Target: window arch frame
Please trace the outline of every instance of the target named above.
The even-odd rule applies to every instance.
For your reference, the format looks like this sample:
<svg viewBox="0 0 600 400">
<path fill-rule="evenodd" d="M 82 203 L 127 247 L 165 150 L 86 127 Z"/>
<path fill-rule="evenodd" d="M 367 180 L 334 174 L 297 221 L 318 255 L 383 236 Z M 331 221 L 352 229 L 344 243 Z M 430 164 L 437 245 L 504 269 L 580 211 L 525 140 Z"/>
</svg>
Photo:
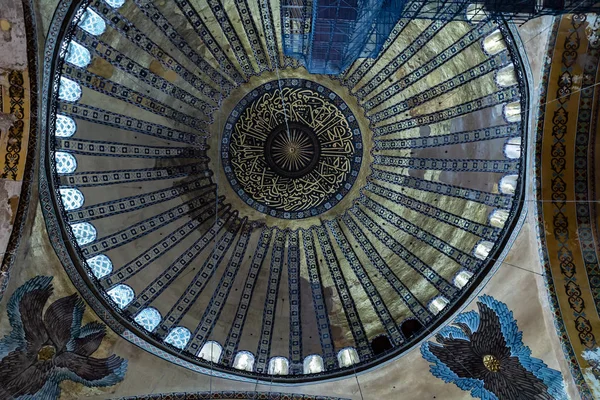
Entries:
<svg viewBox="0 0 600 400">
<path fill-rule="evenodd" d="M 83 246 L 87 244 L 91 243 L 96 240 L 97 236 L 97 231 L 95 227 L 89 222 L 80 222 L 82 223 L 70 224 L 71 230 L 76 241 L 79 246 Z M 82 232 L 84 231 L 88 231 L 92 233 L 87 237 L 78 237 L 78 232 Z"/>
<path fill-rule="evenodd" d="M 342 348 L 338 351 L 336 356 L 338 361 L 338 364 L 340 368 L 346 368 L 356 364 L 360 363 L 360 356 L 359 356 L 357 351 L 354 347 L 350 346 Z M 342 362 L 343 352 L 347 352 L 350 362 L 346 364 Z M 347 365 L 342 365 L 345 364 Z"/>
<path fill-rule="evenodd" d="M 72 39 L 69 43 L 67 53 L 65 56 L 65 62 L 69 63 L 78 67 L 83 68 L 87 67 L 91 62 L 92 57 L 90 51 L 82 45 Z"/>
<path fill-rule="evenodd" d="M 244 351 L 241 351 L 237 352 L 232 363 L 233 368 L 238 370 L 250 372 L 254 372 L 254 365 L 256 361 L 254 354 L 248 351 L 242 350 Z M 244 357 L 242 356 L 247 356 L 251 359 L 251 363 L 249 367 L 251 369 L 237 367 L 236 364 L 240 362 L 239 358 Z"/>
<path fill-rule="evenodd" d="M 171 329 L 167 335 L 163 340 L 163 342 L 168 344 L 180 350 L 182 350 L 186 347 L 189 342 L 191 338 L 191 331 L 184 327 L 180 326 L 176 326 Z M 180 332 L 184 333 L 183 337 L 187 337 L 186 338 L 183 344 L 177 344 L 178 340 L 183 342 Z M 176 338 L 171 338 L 175 331 L 180 336 Z"/>
<path fill-rule="evenodd" d="M 133 301 L 135 297 L 135 293 L 133 289 L 128 285 L 122 283 L 118 283 L 120 284 L 115 285 L 107 290 L 106 291 L 107 294 L 118 307 L 122 310 Z M 120 297 L 123 296 L 128 296 L 127 300 L 121 300 Z M 117 289 L 121 291 L 121 293 L 116 293 Z"/>
<path fill-rule="evenodd" d="M 92 273 L 92 275 L 98 279 L 102 278 L 108 275 L 113 271 L 114 267 L 112 262 L 109 257 L 104 254 L 98 254 L 85 261 L 88 267 Z M 101 274 L 100 273 L 96 274 L 95 271 L 105 270 L 108 269 L 108 272 Z M 109 266 L 108 268 L 104 267 L 107 263 Z M 104 265 L 98 265 L 102 263 L 106 264 Z"/>
<path fill-rule="evenodd" d="M 65 210 L 66 211 L 70 211 L 75 210 L 80 208 L 84 205 L 85 201 L 85 197 L 79 189 L 75 187 L 60 187 L 59 190 L 61 201 Z M 76 195 L 71 196 L 70 193 L 74 193 Z"/>
<path fill-rule="evenodd" d="M 72 137 L 76 133 L 77 129 L 77 124 L 75 120 L 71 117 L 63 114 L 56 114 L 54 135 L 57 137 L 65 138 Z"/>
<path fill-rule="evenodd" d="M 88 7 L 85 12 L 78 24 L 81 29 L 94 36 L 99 36 L 103 34 L 106 30 L 106 23 L 102 17 L 97 13 Z"/>
<path fill-rule="evenodd" d="M 196 356 L 208 362 L 216 363 L 220 363 L 219 362 L 222 356 L 223 350 L 223 348 L 219 342 L 212 340 L 210 340 L 206 342 L 205 343 L 197 353 Z M 211 346 L 211 354 L 210 356 L 202 356 L 202 354 L 207 346 Z M 218 349 L 218 353 L 215 361 L 215 357 L 212 354 L 213 354 L 213 350 L 215 345 L 216 345 Z"/>
<path fill-rule="evenodd" d="M 310 354 L 305 357 L 303 361 L 303 374 L 307 375 L 310 374 L 316 374 L 321 373 L 325 371 L 325 366 L 324 361 L 322 356 L 318 354 Z M 319 361 L 319 363 L 320 371 L 314 372 L 307 372 L 308 367 L 312 360 L 314 360 L 315 359 Z"/>
<path fill-rule="evenodd" d="M 61 76 L 58 91 L 58 98 L 63 101 L 72 102 L 76 102 L 81 99 L 82 95 L 82 88 L 78 83 L 71 79 Z"/>
<path fill-rule="evenodd" d="M 431 313 L 437 316 L 438 315 L 444 311 L 450 304 L 450 300 L 445 297 L 446 296 L 441 295 L 437 295 L 432 299 L 429 302 L 427 307 Z M 437 306 L 437 302 L 440 301 L 444 303 L 445 304 L 441 307 Z M 433 307 L 437 308 L 439 310 L 434 310 Z"/>
<path fill-rule="evenodd" d="M 471 272 L 467 270 L 463 269 L 464 270 L 461 270 L 454 276 L 453 281 L 453 285 L 459 289 L 463 289 L 470 281 L 473 277 L 475 275 Z M 460 278 L 466 275 L 471 275 L 467 277 L 469 278 L 462 278 L 466 280 L 467 281 L 463 284 L 461 283 L 457 283 L 457 279 L 462 279 Z"/>
<path fill-rule="evenodd" d="M 68 152 L 60 151 L 56 151 L 54 155 L 55 166 L 57 174 L 65 175 L 74 173 L 77 168 L 77 161 L 76 157 L 72 154 Z"/>
<path fill-rule="evenodd" d="M 134 318 L 134 321 L 139 325 L 145 330 L 150 333 L 154 331 L 158 326 L 162 320 L 162 316 L 160 312 L 154 307 L 146 307 L 139 311 Z M 154 325 L 151 323 L 146 323 L 137 319 L 141 317 L 148 319 L 148 317 L 143 313 L 150 313 L 155 311 L 154 315 L 158 315 L 158 319 Z"/>
<path fill-rule="evenodd" d="M 290 366 L 290 362 L 289 361 L 286 357 L 280 356 L 275 356 L 270 358 L 268 364 L 267 371 L 269 375 L 289 375 Z M 278 362 L 282 362 L 285 370 L 285 372 L 282 371 L 277 373 L 275 372 L 275 368 L 278 366 L 274 364 Z"/>
</svg>

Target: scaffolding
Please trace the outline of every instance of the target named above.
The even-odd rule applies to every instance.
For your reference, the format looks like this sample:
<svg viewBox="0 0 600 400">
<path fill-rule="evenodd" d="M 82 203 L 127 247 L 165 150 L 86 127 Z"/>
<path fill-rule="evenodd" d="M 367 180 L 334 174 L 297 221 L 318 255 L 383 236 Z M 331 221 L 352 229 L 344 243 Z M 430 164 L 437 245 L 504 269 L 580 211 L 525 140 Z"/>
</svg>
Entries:
<svg viewBox="0 0 600 400">
<path fill-rule="evenodd" d="M 282 2 L 282 19 L 284 51 L 286 55 L 300 59 L 309 72 L 320 74 L 339 74 L 358 58 L 376 57 L 400 17 L 406 0 L 287 0 Z"/>
<path fill-rule="evenodd" d="M 299 60 L 311 73 L 336 75 L 341 73 L 358 58 L 377 57 L 383 45 L 400 18 L 442 20 L 472 20 L 479 21 L 491 18 L 509 20 L 519 23 L 523 23 L 533 18 L 544 15 L 556 15 L 568 13 L 600 13 L 600 0 L 391 0 L 282 0 L 281 5 L 282 30 L 284 53 Z"/>
</svg>

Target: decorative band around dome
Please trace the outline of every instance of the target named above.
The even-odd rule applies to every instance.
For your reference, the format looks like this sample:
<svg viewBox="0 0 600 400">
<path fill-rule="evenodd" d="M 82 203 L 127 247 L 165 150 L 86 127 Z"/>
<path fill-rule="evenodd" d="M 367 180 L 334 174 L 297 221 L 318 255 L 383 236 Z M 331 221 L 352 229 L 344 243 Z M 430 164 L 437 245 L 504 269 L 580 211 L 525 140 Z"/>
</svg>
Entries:
<svg viewBox="0 0 600 400">
<path fill-rule="evenodd" d="M 360 170 L 363 156 L 362 135 L 355 117 L 345 102 L 334 92 L 322 85 L 303 79 L 286 79 L 279 82 L 268 82 L 258 87 L 243 98 L 232 111 L 225 126 L 222 141 L 221 156 L 225 173 L 233 189 L 248 205 L 265 214 L 284 219 L 299 219 L 318 215 L 332 208 L 349 192 Z"/>
</svg>

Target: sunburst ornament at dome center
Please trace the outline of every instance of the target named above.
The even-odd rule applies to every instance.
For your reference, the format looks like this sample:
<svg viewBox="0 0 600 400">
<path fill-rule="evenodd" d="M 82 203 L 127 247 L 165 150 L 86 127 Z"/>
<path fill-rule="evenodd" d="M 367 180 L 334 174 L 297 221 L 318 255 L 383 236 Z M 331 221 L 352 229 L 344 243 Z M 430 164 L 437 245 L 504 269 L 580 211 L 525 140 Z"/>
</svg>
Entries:
<svg viewBox="0 0 600 400">
<path fill-rule="evenodd" d="M 314 168 L 319 160 L 320 150 L 320 144 L 316 136 L 308 127 L 293 123 L 287 123 L 272 132 L 268 138 L 264 149 L 266 162 L 270 167 L 280 175 L 292 178 L 301 177 L 311 172 Z"/>
<path fill-rule="evenodd" d="M 278 218 L 295 219 L 318 215 L 330 209 L 348 193 L 358 175 L 362 160 L 362 140 L 357 121 L 347 105 L 337 94 L 325 87 L 312 81 L 300 79 L 286 79 L 279 82 L 269 82 L 257 88 L 244 97 L 233 110 L 226 124 L 222 141 L 222 161 L 228 180 L 238 195 L 249 205 L 261 212 Z"/>
</svg>

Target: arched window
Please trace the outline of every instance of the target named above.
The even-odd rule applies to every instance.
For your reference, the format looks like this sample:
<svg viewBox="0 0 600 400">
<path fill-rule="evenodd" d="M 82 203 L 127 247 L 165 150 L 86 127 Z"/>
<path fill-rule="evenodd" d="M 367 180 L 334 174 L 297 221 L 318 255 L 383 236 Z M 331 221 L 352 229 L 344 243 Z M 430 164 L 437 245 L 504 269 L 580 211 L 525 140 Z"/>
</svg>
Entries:
<svg viewBox="0 0 600 400">
<path fill-rule="evenodd" d="M 460 289 L 462 289 L 469 281 L 472 277 L 473 275 L 470 271 L 463 270 L 458 273 L 455 277 L 453 282 L 456 287 Z"/>
<path fill-rule="evenodd" d="M 156 309 L 152 307 L 147 307 L 137 314 L 134 320 L 146 330 L 151 333 L 158 325 L 162 319 L 160 312 Z"/>
<path fill-rule="evenodd" d="M 374 338 L 371 342 L 371 347 L 374 354 L 377 355 L 384 353 L 387 351 L 392 349 L 393 347 L 389 339 L 386 335 L 381 335 L 379 336 Z"/>
<path fill-rule="evenodd" d="M 439 314 L 449 303 L 449 300 L 442 296 L 438 296 L 430 302 L 429 306 L 429 310 L 435 315 Z"/>
<path fill-rule="evenodd" d="M 73 188 L 60 188 L 59 191 L 61 195 L 62 202 L 65 210 L 73 210 L 81 207 L 84 203 L 84 197 L 80 190 Z"/>
<path fill-rule="evenodd" d="M 68 52 L 65 60 L 69 63 L 82 68 L 87 66 L 91 61 L 91 56 L 89 51 L 84 47 L 75 41 L 71 41 L 68 48 Z"/>
<path fill-rule="evenodd" d="M 253 369 L 255 358 L 253 354 L 247 351 L 241 351 L 236 354 L 233 364 L 233 367 L 239 370 L 249 371 L 250 373 Z"/>
<path fill-rule="evenodd" d="M 521 119 L 521 105 L 519 101 L 513 101 L 515 102 L 508 103 L 505 105 L 503 110 L 505 118 L 508 122 L 519 122 Z"/>
<path fill-rule="evenodd" d="M 475 24 L 480 22 L 487 18 L 487 13 L 483 4 L 484 3 L 472 3 L 467 6 L 466 12 L 466 16 L 468 21 Z"/>
<path fill-rule="evenodd" d="M 67 78 L 61 77 L 60 80 L 59 92 L 58 96 L 60 100 L 75 102 L 81 98 L 82 92 L 81 88 L 79 84 L 72 80 Z"/>
<path fill-rule="evenodd" d="M 108 290 L 107 293 L 111 298 L 119 307 L 121 310 L 125 307 L 134 299 L 135 295 L 133 289 L 127 285 L 119 284 Z"/>
<path fill-rule="evenodd" d="M 409 339 L 416 335 L 417 334 L 423 329 L 423 325 L 416 319 L 408 319 L 404 321 L 403 321 L 400 327 L 401 331 L 406 338 Z"/>
<path fill-rule="evenodd" d="M 353 347 L 348 347 L 339 351 L 337 355 L 338 362 L 340 367 L 347 367 L 356 364 L 360 361 L 357 351 Z"/>
<path fill-rule="evenodd" d="M 106 29 L 106 25 L 104 21 L 97 13 L 92 10 L 88 8 L 85 13 L 78 25 L 82 29 L 93 35 L 99 35 L 103 33 Z"/>
<path fill-rule="evenodd" d="M 483 45 L 482 43 L 484 49 L 488 54 L 493 55 L 498 53 L 505 49 L 506 49 L 506 44 L 500 31 L 501 30 L 496 30 L 483 39 Z"/>
<path fill-rule="evenodd" d="M 101 278 L 111 273 L 113 269 L 112 261 L 105 255 L 101 254 L 91 258 L 86 261 L 88 265 L 92 271 L 93 275 L 97 278 Z"/>
<path fill-rule="evenodd" d="M 179 349 L 184 349 L 191 337 L 191 332 L 187 328 L 181 327 L 176 327 L 172 329 L 163 341 Z"/>
<path fill-rule="evenodd" d="M 507 158 L 512 159 L 516 159 L 520 157 L 521 155 L 521 138 L 519 137 L 515 137 L 517 138 L 512 138 L 507 141 L 504 147 L 504 153 Z"/>
<path fill-rule="evenodd" d="M 303 374 L 314 374 L 319 373 L 324 371 L 324 365 L 323 358 L 319 355 L 313 354 L 315 355 L 310 355 L 305 358 L 303 362 Z"/>
<path fill-rule="evenodd" d="M 70 225 L 74 236 L 78 244 L 78 245 L 82 246 L 89 243 L 93 242 L 96 238 L 97 234 L 96 230 L 93 225 L 87 222 L 79 223 Z"/>
<path fill-rule="evenodd" d="M 287 375 L 289 372 L 289 364 L 288 360 L 284 357 L 274 357 L 270 359 L 268 366 L 268 374 L 273 375 Z"/>
<path fill-rule="evenodd" d="M 120 8 L 125 2 L 125 0 L 106 0 L 106 3 L 110 6 L 116 9 Z"/>
<path fill-rule="evenodd" d="M 222 346 L 215 341 L 207 341 L 200 350 L 197 355 L 198 357 L 203 359 L 214 363 L 218 363 L 220 359 L 222 352 Z"/>
<path fill-rule="evenodd" d="M 489 222 L 490 220 L 490 225 L 497 228 L 501 228 L 504 227 L 509 215 L 509 211 L 504 209 L 495 209 L 490 213 Z"/>
<path fill-rule="evenodd" d="M 517 182 L 518 176 L 516 175 L 504 175 L 506 176 L 502 177 L 499 183 L 499 191 L 504 194 L 514 194 L 516 189 Z"/>
<path fill-rule="evenodd" d="M 75 134 L 76 129 L 76 125 L 75 121 L 71 118 L 67 116 L 58 114 L 56 117 L 55 136 L 60 137 L 69 137 Z"/>
<path fill-rule="evenodd" d="M 488 256 L 494 244 L 492 242 L 488 241 L 481 241 L 475 246 L 473 255 L 479 259 L 484 260 L 488 257 Z"/>
<path fill-rule="evenodd" d="M 517 78 L 516 74 L 514 70 L 514 65 L 511 63 L 497 72 L 495 77 L 497 85 L 501 87 L 506 87 L 515 85 L 517 82 Z"/>
<path fill-rule="evenodd" d="M 67 174 L 71 173 L 75 171 L 77 167 L 77 163 L 75 157 L 71 154 L 64 152 L 56 152 L 55 155 L 56 169 L 58 174 Z"/>
</svg>

